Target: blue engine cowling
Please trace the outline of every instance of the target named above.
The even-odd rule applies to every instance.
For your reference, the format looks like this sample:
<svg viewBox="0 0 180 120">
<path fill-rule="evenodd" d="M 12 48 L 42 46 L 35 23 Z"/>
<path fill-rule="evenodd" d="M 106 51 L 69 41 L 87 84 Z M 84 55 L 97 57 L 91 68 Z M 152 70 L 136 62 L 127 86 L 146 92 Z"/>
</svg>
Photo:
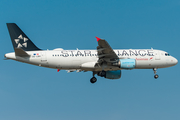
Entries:
<svg viewBox="0 0 180 120">
<path fill-rule="evenodd" d="M 134 59 L 119 59 L 120 63 L 120 68 L 127 69 L 131 69 L 135 68 L 136 64 L 136 60 Z"/>
<path fill-rule="evenodd" d="M 118 71 L 106 71 L 106 73 L 105 78 L 110 79 L 119 79 L 121 76 L 121 70 L 116 70 Z"/>
</svg>

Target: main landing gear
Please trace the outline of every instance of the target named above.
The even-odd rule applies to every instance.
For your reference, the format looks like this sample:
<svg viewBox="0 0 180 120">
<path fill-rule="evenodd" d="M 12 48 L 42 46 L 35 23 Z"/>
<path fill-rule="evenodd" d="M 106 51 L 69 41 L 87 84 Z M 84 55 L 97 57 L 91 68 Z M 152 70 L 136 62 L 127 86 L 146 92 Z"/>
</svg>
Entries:
<svg viewBox="0 0 180 120">
<path fill-rule="evenodd" d="M 97 74 L 94 70 L 93 72 L 93 77 L 90 79 L 90 81 L 92 84 L 96 82 L 98 80 L 96 79 L 98 78 L 94 77 L 96 73 Z"/>
<path fill-rule="evenodd" d="M 105 77 L 106 75 L 106 71 L 102 70 L 103 71 L 97 72 L 93 71 L 93 76 L 90 80 L 91 83 L 94 83 L 98 80 L 96 79 L 98 78 L 94 77 L 96 73 L 98 76 Z"/>
<path fill-rule="evenodd" d="M 154 77 L 156 80 L 159 76 L 155 73 L 157 73 L 157 69 L 155 68 L 153 68 L 154 74 L 155 74 Z"/>
<path fill-rule="evenodd" d="M 97 78 L 96 77 L 92 77 L 90 80 L 91 83 L 95 83 L 97 80 Z"/>
<path fill-rule="evenodd" d="M 100 72 L 98 72 L 98 76 L 105 77 L 106 76 L 106 72 L 103 70 Z"/>
</svg>

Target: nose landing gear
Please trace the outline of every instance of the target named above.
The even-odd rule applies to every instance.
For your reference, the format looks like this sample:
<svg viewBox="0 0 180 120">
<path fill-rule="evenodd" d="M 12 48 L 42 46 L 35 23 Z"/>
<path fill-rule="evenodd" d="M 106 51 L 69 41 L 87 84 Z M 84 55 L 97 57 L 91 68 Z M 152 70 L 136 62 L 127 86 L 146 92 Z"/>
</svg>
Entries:
<svg viewBox="0 0 180 120">
<path fill-rule="evenodd" d="M 154 74 L 155 74 L 154 77 L 156 80 L 159 76 L 155 73 L 157 73 L 157 68 L 153 68 Z"/>
<path fill-rule="evenodd" d="M 157 79 L 159 77 L 156 73 L 156 75 L 154 75 L 154 78 Z"/>
</svg>

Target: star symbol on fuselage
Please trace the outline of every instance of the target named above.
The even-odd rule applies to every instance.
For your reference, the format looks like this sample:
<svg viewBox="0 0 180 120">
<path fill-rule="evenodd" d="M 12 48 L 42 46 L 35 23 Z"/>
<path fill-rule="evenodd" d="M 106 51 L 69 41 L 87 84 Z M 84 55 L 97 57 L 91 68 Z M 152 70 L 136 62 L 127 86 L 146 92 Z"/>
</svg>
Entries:
<svg viewBox="0 0 180 120">
<path fill-rule="evenodd" d="M 22 35 L 18 35 L 20 36 L 16 39 L 14 39 L 15 43 L 17 44 L 17 48 L 26 47 L 27 47 L 27 44 L 28 38 L 22 36 Z"/>
</svg>

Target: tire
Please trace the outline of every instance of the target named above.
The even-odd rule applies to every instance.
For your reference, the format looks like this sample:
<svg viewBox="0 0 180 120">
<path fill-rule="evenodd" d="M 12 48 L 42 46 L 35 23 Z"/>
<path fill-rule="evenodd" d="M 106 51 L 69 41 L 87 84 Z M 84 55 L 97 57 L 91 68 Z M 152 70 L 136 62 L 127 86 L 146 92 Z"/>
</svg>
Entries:
<svg viewBox="0 0 180 120">
<path fill-rule="evenodd" d="M 154 75 L 154 78 L 157 79 L 159 77 L 156 73 L 156 75 Z"/>
<path fill-rule="evenodd" d="M 95 83 L 97 80 L 97 78 L 96 77 L 92 77 L 90 80 L 91 83 Z"/>
<path fill-rule="evenodd" d="M 106 76 L 106 72 L 105 71 L 101 71 L 101 77 L 105 77 Z"/>
</svg>

